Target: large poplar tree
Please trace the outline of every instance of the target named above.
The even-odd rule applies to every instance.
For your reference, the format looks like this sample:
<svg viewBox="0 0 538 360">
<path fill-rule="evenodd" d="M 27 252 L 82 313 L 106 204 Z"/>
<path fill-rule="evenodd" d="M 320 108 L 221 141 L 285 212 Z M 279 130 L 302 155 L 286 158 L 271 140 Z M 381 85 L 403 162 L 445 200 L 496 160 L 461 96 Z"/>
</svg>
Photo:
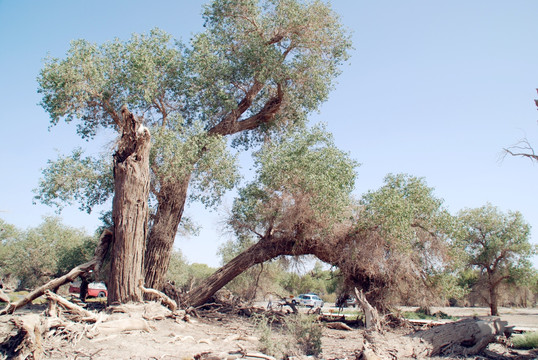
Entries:
<svg viewBox="0 0 538 360">
<path fill-rule="evenodd" d="M 48 58 L 39 78 L 39 90 L 43 95 L 42 105 L 49 112 L 53 126 L 62 119 L 77 121 L 79 134 L 84 138 L 96 136 L 98 128 L 111 128 L 121 132 L 120 113 L 123 106 L 151 131 L 153 143 L 150 161 L 152 198 L 156 203 L 156 210 L 151 219 L 144 257 L 146 286 L 158 288 L 162 286 L 189 191 L 194 198 L 213 205 L 223 191 L 235 185 L 237 177 L 233 157 L 227 153 L 225 137 L 234 135 L 233 145 L 249 147 L 285 128 L 303 125 L 308 115 L 326 100 L 340 71 L 338 67 L 347 57 L 350 42 L 336 14 L 322 1 L 276 0 L 214 0 L 204 8 L 205 31 L 194 36 L 190 43 L 185 45 L 172 41 L 170 36 L 156 29 L 147 35 L 135 35 L 126 43 L 119 40 L 99 45 L 80 40 L 73 42 L 64 59 Z M 52 203 L 58 198 L 65 201 L 81 200 L 86 209 L 105 201 L 112 191 L 107 192 L 97 185 L 104 182 L 99 161 L 81 157 L 79 153 L 77 159 L 93 165 L 93 171 L 81 170 L 75 156 L 64 157 L 62 162 L 51 162 L 36 196 L 41 202 Z M 73 181 L 67 188 L 61 181 L 61 173 L 84 174 L 85 181 Z M 79 172 L 68 172 L 72 167 Z"/>
</svg>

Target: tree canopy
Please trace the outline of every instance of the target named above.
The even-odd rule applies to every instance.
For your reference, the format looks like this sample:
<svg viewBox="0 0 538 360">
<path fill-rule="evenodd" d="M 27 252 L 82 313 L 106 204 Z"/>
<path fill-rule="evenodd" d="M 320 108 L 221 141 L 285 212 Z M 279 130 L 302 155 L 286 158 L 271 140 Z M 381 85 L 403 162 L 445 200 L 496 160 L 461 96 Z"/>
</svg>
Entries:
<svg viewBox="0 0 538 360">
<path fill-rule="evenodd" d="M 492 315 L 497 315 L 497 293 L 499 285 L 512 276 L 517 276 L 531 268 L 530 258 L 535 252 L 534 247 L 529 243 L 530 227 L 520 212 L 509 212 L 505 214 L 490 204 L 478 208 L 462 210 L 459 215 L 459 219 L 462 225 L 462 229 L 459 235 L 459 241 L 466 251 L 468 265 L 478 268 L 486 281 L 489 292 L 489 303 Z"/>
<path fill-rule="evenodd" d="M 349 36 L 330 6 L 320 1 L 278 0 L 214 0 L 203 8 L 204 31 L 194 35 L 189 44 L 183 44 L 157 28 L 144 35 L 133 35 L 129 41 L 116 40 L 99 45 L 80 40 L 73 41 L 65 59 L 48 58 L 38 79 L 43 108 L 51 115 L 51 126 L 62 120 L 77 121 L 77 131 L 84 138 L 94 138 L 99 128 L 111 128 L 119 131 L 122 126 L 120 109 L 124 106 L 146 125 L 152 134 L 151 188 L 156 205 L 146 251 L 146 283 L 158 288 L 162 285 L 188 193 L 208 205 L 216 204 L 222 193 L 237 184 L 235 158 L 227 152 L 225 136 L 235 135 L 232 145 L 250 147 L 289 128 L 304 126 L 309 113 L 317 109 L 327 98 L 351 45 Z M 106 199 L 104 191 L 96 197 L 86 193 L 89 182 L 68 181 L 70 188 L 62 193 L 46 183 L 60 183 L 53 178 L 60 174 L 51 163 L 36 197 L 52 205 L 56 196 L 86 201 L 85 210 Z"/>
</svg>

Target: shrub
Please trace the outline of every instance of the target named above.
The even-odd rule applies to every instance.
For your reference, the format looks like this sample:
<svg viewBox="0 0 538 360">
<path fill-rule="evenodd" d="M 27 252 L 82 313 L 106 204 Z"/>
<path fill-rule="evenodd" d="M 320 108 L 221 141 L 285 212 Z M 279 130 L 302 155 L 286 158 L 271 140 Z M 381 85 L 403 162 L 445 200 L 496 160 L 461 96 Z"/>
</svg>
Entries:
<svg viewBox="0 0 538 360">
<path fill-rule="evenodd" d="M 528 332 L 523 334 L 514 336 L 512 340 L 512 347 L 518 349 L 534 349 L 538 348 L 538 332 Z"/>
<path fill-rule="evenodd" d="M 287 316 L 281 324 L 275 317 L 263 315 L 260 315 L 255 318 L 256 327 L 259 333 L 260 352 L 279 358 L 284 358 L 299 355 L 319 355 L 322 351 L 321 347 L 322 327 L 315 319 L 315 317 L 301 314 Z"/>
</svg>

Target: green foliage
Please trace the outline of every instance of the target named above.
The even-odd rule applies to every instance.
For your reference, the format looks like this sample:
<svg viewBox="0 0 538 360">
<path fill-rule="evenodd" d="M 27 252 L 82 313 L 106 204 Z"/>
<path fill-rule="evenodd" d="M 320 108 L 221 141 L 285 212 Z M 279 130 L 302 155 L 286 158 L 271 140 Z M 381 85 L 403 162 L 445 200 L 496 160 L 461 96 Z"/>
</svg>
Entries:
<svg viewBox="0 0 538 360">
<path fill-rule="evenodd" d="M 512 339 L 512 347 L 516 349 L 537 349 L 538 347 L 538 332 L 528 332 L 519 335 L 515 335 Z"/>
<path fill-rule="evenodd" d="M 176 286 L 181 287 L 185 287 L 188 271 L 188 262 L 184 257 L 180 250 L 174 250 L 171 255 L 170 263 L 167 274 L 167 279 L 173 282 Z"/>
<path fill-rule="evenodd" d="M 19 288 L 32 288 L 42 284 L 51 277 L 55 276 L 66 270 L 68 266 L 73 264 L 77 265 L 87 260 L 88 253 L 95 243 L 84 231 L 63 225 L 58 217 L 45 217 L 43 223 L 35 228 L 31 228 L 25 231 L 11 230 L 13 237 L 6 241 L 2 241 L 2 253 L 5 254 L 1 260 L 2 264 L 1 276 L 13 276 L 19 279 Z M 79 254 L 81 257 L 79 262 L 76 261 Z"/>
<path fill-rule="evenodd" d="M 154 172 L 162 185 L 172 183 L 178 179 L 190 178 L 191 200 L 198 200 L 207 206 L 213 206 L 217 204 L 224 192 L 234 187 L 238 182 L 240 178 L 238 171 L 237 156 L 231 155 L 226 146 L 226 139 L 219 135 L 209 136 L 200 122 L 196 122 L 190 126 L 186 126 L 182 118 L 175 116 L 170 116 L 167 127 L 157 127 L 153 132 L 153 142 L 150 156 L 150 160 Z"/>
<path fill-rule="evenodd" d="M 84 138 L 93 137 L 99 127 L 118 129 L 118 114 L 121 107 L 126 104 L 131 111 L 145 116 L 148 121 L 154 120 L 154 114 L 169 111 L 160 105 L 166 103 L 170 107 L 178 107 L 181 92 L 184 66 L 180 46 L 173 44 L 171 37 L 160 30 L 154 29 L 147 35 L 133 35 L 129 41 L 123 42 L 118 39 L 99 45 L 93 44 L 85 40 L 73 40 L 65 60 L 48 57 L 38 79 L 38 92 L 43 96 L 41 104 L 51 117 L 51 125 L 56 125 L 62 117 L 67 122 L 78 119 L 77 132 Z"/>
<path fill-rule="evenodd" d="M 304 129 L 284 136 L 279 142 L 267 142 L 255 156 L 258 177 L 239 191 L 239 197 L 234 201 L 231 224 L 239 235 L 244 231 L 260 234 L 266 229 L 271 228 L 283 231 L 300 223 L 304 225 L 313 223 L 311 230 L 318 232 L 336 223 L 348 214 L 351 203 L 351 192 L 354 186 L 356 162 L 345 153 L 336 148 L 331 135 L 320 126 L 309 130 Z"/>
<path fill-rule="evenodd" d="M 480 275 L 477 285 L 483 284 L 488 291 L 487 299 L 493 315 L 497 315 L 498 291 L 502 283 L 511 282 L 515 284 L 524 282 L 532 277 L 530 257 L 535 254 L 535 248 L 529 243 L 530 226 L 525 222 L 521 213 L 517 212 L 509 212 L 505 214 L 490 204 L 478 208 L 462 210 L 459 214 L 459 219 L 461 227 L 456 236 L 459 244 L 466 252 L 466 261 L 468 265 L 479 271 Z"/>
<path fill-rule="evenodd" d="M 286 127 L 294 123 L 303 124 L 308 113 L 317 109 L 321 103 L 327 99 L 329 91 L 333 88 L 334 80 L 340 71 L 337 67 L 348 58 L 347 52 L 351 45 L 349 37 L 341 25 L 337 16 L 327 5 L 317 1 L 307 3 L 295 0 L 275 1 L 271 0 L 257 1 L 237 1 L 215 0 L 206 6 L 203 14 L 206 31 L 194 37 L 191 49 L 187 49 L 188 67 L 197 76 L 191 84 L 191 90 L 196 92 L 196 109 L 202 118 L 212 126 L 220 121 L 248 94 L 252 94 L 250 107 L 244 114 L 245 119 L 263 110 L 272 100 L 279 97 L 279 89 L 287 100 L 282 102 L 272 124 Z M 247 145 L 253 141 L 263 139 L 259 135 L 265 133 L 269 126 L 257 127 L 256 132 L 244 132 L 236 139 L 235 144 Z"/>
<path fill-rule="evenodd" d="M 189 291 L 203 280 L 210 276 L 215 270 L 207 265 L 198 263 L 190 264 L 187 261 L 179 250 L 174 250 L 171 255 L 170 265 L 167 274 L 167 279 L 173 282 L 178 287 L 185 291 Z"/>
<path fill-rule="evenodd" d="M 434 275 L 445 270 L 451 255 L 450 239 L 454 226 L 454 219 L 443 206 L 443 201 L 434 195 L 434 189 L 428 186 L 424 179 L 404 174 L 388 174 L 385 179 L 385 184 L 378 190 L 369 192 L 362 196 L 359 205 L 356 227 L 359 232 L 366 232 L 372 237 L 373 245 L 381 241 L 387 252 L 387 257 L 383 261 L 390 267 L 398 266 L 393 271 L 413 276 L 413 272 L 422 276 Z"/>
<path fill-rule="evenodd" d="M 420 319 L 435 320 L 444 319 L 457 320 L 458 318 L 447 315 L 447 314 L 440 311 L 434 314 L 431 314 L 427 312 L 424 308 L 419 308 L 415 311 L 406 311 L 401 313 L 402 316 L 407 319 Z"/>
<path fill-rule="evenodd" d="M 474 209 L 467 209 L 460 212 L 459 217 L 462 227 L 458 235 L 459 244 L 466 250 L 468 264 L 475 267 L 485 274 L 492 276 L 491 281 L 496 282 L 506 279 L 523 279 L 523 274 L 530 274 L 531 264 L 529 260 L 536 251 L 529 241 L 530 227 L 525 221 L 521 213 L 517 212 L 509 212 L 505 214 L 490 204 L 481 207 Z"/>
<path fill-rule="evenodd" d="M 69 156 L 59 156 L 56 161 L 48 160 L 47 166 L 43 171 L 43 178 L 40 179 L 38 188 L 34 190 L 35 196 L 33 201 L 38 201 L 46 205 L 54 206 L 60 211 L 67 204 L 71 205 L 77 202 L 80 204 L 80 209 L 90 213 L 93 207 L 104 203 L 113 193 L 114 187 L 111 161 L 104 158 L 83 157 L 83 150 L 77 147 Z"/>
<path fill-rule="evenodd" d="M 224 139 L 208 137 L 208 133 L 225 135 L 243 132 L 236 140 L 244 145 L 263 139 L 271 127 L 276 130 L 305 122 L 307 113 L 317 109 L 327 97 L 339 72 L 338 66 L 347 59 L 350 41 L 337 16 L 328 6 L 318 1 L 304 3 L 296 0 L 255 2 L 214 0 L 204 9 L 205 31 L 194 36 L 188 46 L 172 40 L 171 36 L 156 28 L 143 35 L 134 34 L 128 41 L 115 40 L 99 45 L 83 40 L 73 41 L 64 59 L 48 57 L 38 79 L 38 91 L 42 96 L 41 105 L 51 116 L 51 125 L 56 125 L 60 120 L 77 121 L 77 132 L 84 138 L 94 137 L 98 128 L 120 129 L 120 109 L 123 105 L 143 120 L 156 136 L 153 153 L 154 191 L 177 188 L 166 182 L 181 183 L 191 177 L 192 197 L 212 207 L 223 192 L 237 183 L 237 171 L 234 165 L 235 159 L 226 152 Z M 103 200 L 109 188 L 96 186 L 99 181 L 106 181 L 93 171 L 94 162 L 71 155 L 76 164 L 65 163 L 69 158 L 50 163 L 39 186 L 36 199 L 50 205 L 57 205 L 63 202 L 80 201 L 86 210 Z M 59 174 L 70 167 L 76 167 L 77 176 L 69 176 L 65 185 L 61 183 Z M 253 125 L 236 126 L 239 120 L 254 121 Z M 218 123 L 224 126 L 215 130 Z"/>
<path fill-rule="evenodd" d="M 327 295 L 335 293 L 341 281 L 341 277 L 329 270 L 322 270 L 320 261 L 317 261 L 312 270 L 305 274 L 299 274 L 296 272 L 286 272 L 281 275 L 280 282 L 281 285 L 287 294 L 293 294 L 295 295 L 312 292 L 317 294 L 325 300 Z"/>
<path fill-rule="evenodd" d="M 378 191 L 371 191 L 362 196 L 360 203 L 361 208 L 360 217 L 360 224 L 364 227 L 370 227 L 375 226 L 380 233 L 399 250 L 406 252 L 421 250 L 427 250 L 427 246 L 422 239 L 439 237 L 446 239 L 451 232 L 454 222 L 447 210 L 442 207 L 443 201 L 435 196 L 433 188 L 428 187 L 424 179 L 404 174 L 388 174 L 385 179 L 385 184 Z M 435 258 L 429 258 L 433 262 Z"/>
<path fill-rule="evenodd" d="M 97 246 L 97 238 L 86 238 L 81 243 L 75 244 L 61 252 L 57 261 L 56 269 L 57 275 L 61 275 L 65 274 L 75 267 L 83 263 L 90 261 L 94 256 L 95 249 Z"/>
</svg>

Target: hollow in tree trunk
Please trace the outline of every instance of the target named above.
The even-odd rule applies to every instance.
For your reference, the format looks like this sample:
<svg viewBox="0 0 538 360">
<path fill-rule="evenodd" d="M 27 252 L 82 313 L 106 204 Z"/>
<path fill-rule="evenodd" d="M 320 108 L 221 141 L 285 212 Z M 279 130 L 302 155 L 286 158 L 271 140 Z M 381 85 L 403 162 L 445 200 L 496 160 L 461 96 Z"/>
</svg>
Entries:
<svg viewBox="0 0 538 360">
<path fill-rule="evenodd" d="M 124 105 L 122 109 L 122 136 L 118 145 L 118 149 L 114 155 L 114 175 L 115 189 L 113 203 L 114 239 L 111 250 L 111 263 L 108 287 L 108 303 L 122 303 L 141 300 L 141 291 L 138 286 L 139 280 L 143 278 L 143 263 L 149 211 L 148 205 L 149 187 L 149 165 L 150 133 Z"/>
</svg>

